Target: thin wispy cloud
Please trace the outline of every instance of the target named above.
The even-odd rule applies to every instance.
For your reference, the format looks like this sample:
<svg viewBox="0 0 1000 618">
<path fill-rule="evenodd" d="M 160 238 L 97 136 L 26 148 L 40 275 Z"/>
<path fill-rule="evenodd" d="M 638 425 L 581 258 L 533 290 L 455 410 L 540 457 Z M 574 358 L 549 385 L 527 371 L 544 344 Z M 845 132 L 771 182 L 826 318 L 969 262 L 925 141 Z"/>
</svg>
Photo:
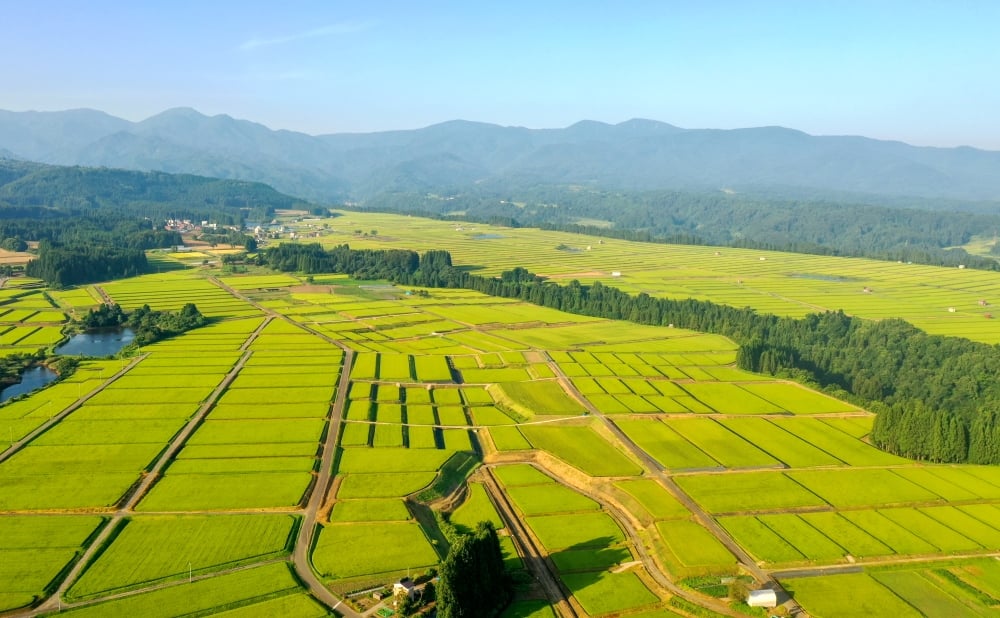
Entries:
<svg viewBox="0 0 1000 618">
<path fill-rule="evenodd" d="M 287 35 L 270 38 L 252 38 L 239 45 L 239 49 L 243 51 L 250 51 L 264 47 L 270 47 L 310 39 L 356 33 L 367 28 L 369 24 L 362 22 L 342 22 Z"/>
</svg>

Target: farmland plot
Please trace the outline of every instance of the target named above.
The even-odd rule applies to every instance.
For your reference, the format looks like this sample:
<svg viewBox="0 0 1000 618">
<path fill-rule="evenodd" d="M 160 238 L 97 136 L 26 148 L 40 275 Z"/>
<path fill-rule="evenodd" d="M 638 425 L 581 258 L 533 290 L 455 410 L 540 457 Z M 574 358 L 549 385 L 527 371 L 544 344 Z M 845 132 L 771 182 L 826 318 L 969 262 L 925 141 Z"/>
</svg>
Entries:
<svg viewBox="0 0 1000 618">
<path fill-rule="evenodd" d="M 129 521 L 110 546 L 73 586 L 69 594 L 76 598 L 87 598 L 169 579 L 179 579 L 191 573 L 201 573 L 288 554 L 294 521 L 292 517 L 279 515 L 220 515 L 216 516 L 139 517 Z"/>
</svg>

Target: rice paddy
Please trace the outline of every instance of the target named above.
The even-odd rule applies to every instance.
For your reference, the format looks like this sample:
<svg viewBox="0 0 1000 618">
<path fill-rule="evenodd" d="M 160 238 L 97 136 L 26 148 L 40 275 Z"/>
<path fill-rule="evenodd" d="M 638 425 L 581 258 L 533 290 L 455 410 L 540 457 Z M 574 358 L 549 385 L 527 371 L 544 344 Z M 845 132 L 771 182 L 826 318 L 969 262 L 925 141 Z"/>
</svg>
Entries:
<svg viewBox="0 0 1000 618">
<path fill-rule="evenodd" d="M 872 414 L 798 384 L 737 370 L 735 343 L 719 336 L 574 315 L 463 290 L 434 289 L 419 293 L 331 276 L 307 289 L 296 275 L 258 273 L 212 280 L 191 268 L 57 292 L 11 289 L 0 295 L 0 354 L 37 350 L 60 341 L 62 324 L 109 297 L 127 308 L 175 309 L 193 301 L 214 322 L 182 336 L 144 347 L 134 366 L 115 360 L 85 360 L 73 376 L 0 406 L 0 428 L 14 444 L 81 400 L 81 406 L 0 460 L 0 611 L 28 607 L 62 588 L 72 613 L 174 615 L 180 610 L 223 615 L 326 615 L 289 571 L 290 555 L 330 437 L 336 444 L 333 481 L 309 559 L 323 582 L 340 595 L 438 566 L 447 543 L 425 504 L 461 486 L 482 460 L 581 615 L 672 615 L 650 569 L 664 569 L 669 577 L 736 573 L 738 560 L 703 522 L 710 518 L 764 570 L 781 574 L 803 567 L 856 568 L 861 573 L 780 579 L 812 615 L 862 615 L 887 609 L 905 615 L 987 615 L 1000 606 L 1000 570 L 989 556 L 1000 550 L 1000 474 L 992 467 L 919 465 L 869 445 Z M 552 253 L 553 240 L 580 237 L 536 230 L 503 230 L 503 240 L 474 240 L 445 223 L 408 218 L 404 230 L 364 244 L 451 249 L 456 262 L 493 274 L 521 265 L 554 278 L 602 283 L 655 296 L 702 298 L 791 316 L 827 307 L 873 318 L 901 316 L 932 332 L 1000 343 L 1000 325 L 982 319 L 972 301 L 1000 288 L 990 273 L 742 250 L 590 242 L 593 251 Z M 521 559 L 482 478 L 473 475 L 463 500 L 448 503 L 450 525 L 463 532 L 487 519 L 500 529 L 505 562 L 515 575 L 532 563 Z M 64 579 L 104 524 L 114 530 L 71 582 Z M 518 599 L 509 615 L 553 615 L 549 604 Z M 350 217 L 388 230 L 392 216 L 351 212 Z M 337 392 L 347 348 L 355 353 L 344 392 Z M 846 272 L 841 281 L 797 276 Z M 642 559 L 637 542 L 658 555 L 658 563 Z M 849 602 L 835 596 L 844 585 L 853 590 Z M 939 305 L 960 308 L 943 316 Z M 330 239 L 344 223 L 334 219 Z"/>
</svg>

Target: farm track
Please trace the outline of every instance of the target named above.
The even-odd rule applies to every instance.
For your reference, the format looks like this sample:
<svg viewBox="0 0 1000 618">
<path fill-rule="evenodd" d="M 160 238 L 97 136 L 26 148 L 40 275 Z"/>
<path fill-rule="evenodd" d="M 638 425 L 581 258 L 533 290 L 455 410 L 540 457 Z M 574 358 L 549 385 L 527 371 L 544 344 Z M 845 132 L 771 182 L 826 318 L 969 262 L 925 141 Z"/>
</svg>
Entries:
<svg viewBox="0 0 1000 618">
<path fill-rule="evenodd" d="M 600 419 L 604 424 L 627 449 L 658 480 L 694 515 L 695 519 L 713 534 L 739 561 L 744 569 L 758 580 L 779 591 L 786 599 L 784 603 L 792 615 L 806 618 L 807 614 L 798 604 L 785 593 L 776 579 L 769 573 L 760 568 L 755 562 L 722 528 L 719 524 L 678 486 L 662 466 L 634 442 L 609 418 L 587 400 L 557 364 L 546 354 L 549 366 L 569 393 L 581 403 L 595 417 Z M 704 600 L 697 603 L 703 604 Z"/>
<path fill-rule="evenodd" d="M 544 558 L 515 512 L 507 497 L 499 487 L 489 466 L 483 466 L 484 470 L 482 476 L 485 488 L 492 502 L 511 533 L 512 540 L 517 545 L 526 568 L 533 574 L 544 590 L 557 614 L 563 618 L 575 618 L 577 614 L 569 602 L 548 562 Z"/>
<path fill-rule="evenodd" d="M 95 285 L 94 288 L 100 295 L 103 303 L 110 305 L 116 304 L 109 294 L 100 286 Z"/>
<path fill-rule="evenodd" d="M 149 355 L 145 354 L 135 358 L 94 390 L 80 398 L 21 439 L 15 442 L 0 454 L 0 463 L 8 459 L 37 437 L 62 420 L 104 389 L 125 374 Z"/>
<path fill-rule="evenodd" d="M 988 553 L 974 553 L 950 554 L 941 556 L 900 558 L 891 558 L 855 564 L 806 566 L 796 568 L 771 571 L 771 575 L 777 578 L 796 578 L 855 573 L 862 572 L 868 567 L 910 564 L 928 564 L 938 562 L 950 563 L 957 560 L 970 560 L 986 558 L 992 558 L 1000 560 L 1000 552 L 992 552 Z"/>
<path fill-rule="evenodd" d="M 50 596 L 27 615 L 35 615 L 60 607 L 62 596 L 77 580 L 87 565 L 104 545 L 117 528 L 120 521 L 132 513 L 135 506 L 161 476 L 162 469 L 169 463 L 198 427 L 218 399 L 239 373 L 253 352 L 245 351 L 239 360 L 227 374 L 184 427 L 173 439 L 157 460 L 153 467 L 127 495 L 124 501 L 102 528 L 98 534 L 57 588 Z M 255 339 L 270 320 L 268 318 L 247 338 L 250 343 Z"/>
<path fill-rule="evenodd" d="M 303 512 L 303 523 L 300 527 L 292 555 L 295 572 L 313 596 L 333 611 L 347 618 L 362 618 L 360 614 L 332 593 L 320 580 L 311 563 L 310 554 L 313 546 L 319 513 L 325 505 L 333 474 L 332 467 L 346 403 L 351 369 L 355 352 L 344 344 L 313 328 L 300 324 L 261 305 L 212 276 L 209 281 L 235 297 L 248 303 L 269 316 L 265 323 L 275 318 L 282 319 L 315 335 L 342 350 L 345 354 L 337 387 L 336 396 L 328 417 L 329 422 L 319 470 L 306 506 Z"/>
<path fill-rule="evenodd" d="M 56 611 L 80 608 L 98 604 L 103 602 L 116 600 L 196 582 L 216 577 L 248 570 L 275 563 L 285 562 L 286 558 L 277 558 L 269 560 L 242 565 L 228 569 L 221 570 L 210 573 L 194 576 L 189 579 L 183 578 L 164 582 L 154 585 L 135 589 L 83 601 L 64 603 L 58 603 Z M 35 616 L 42 610 L 40 606 L 29 614 L 11 614 L 25 616 Z"/>
<path fill-rule="evenodd" d="M 560 483 L 600 504 L 603 510 L 613 515 L 614 519 L 622 526 L 626 535 L 639 555 L 639 562 L 658 585 L 675 595 L 686 599 L 691 602 L 723 615 L 739 618 L 743 616 L 721 601 L 710 601 L 705 597 L 692 592 L 676 585 L 660 566 L 658 562 L 649 552 L 647 547 L 642 543 L 642 539 L 631 518 L 622 508 L 608 500 L 601 494 L 593 491 L 584 485 L 572 481 L 546 466 L 546 473 L 553 475 L 558 479 Z"/>
</svg>

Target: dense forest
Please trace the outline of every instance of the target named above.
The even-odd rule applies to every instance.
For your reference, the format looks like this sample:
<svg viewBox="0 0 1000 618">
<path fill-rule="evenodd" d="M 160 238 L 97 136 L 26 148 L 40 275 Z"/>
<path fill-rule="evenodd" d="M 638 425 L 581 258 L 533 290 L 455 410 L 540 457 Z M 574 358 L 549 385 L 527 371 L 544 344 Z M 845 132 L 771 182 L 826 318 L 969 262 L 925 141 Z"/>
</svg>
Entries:
<svg viewBox="0 0 1000 618">
<path fill-rule="evenodd" d="M 929 335 L 901 320 L 869 321 L 835 312 L 815 314 L 798 319 L 759 314 L 749 308 L 735 308 L 706 301 L 654 298 L 644 293 L 634 296 L 598 282 L 585 286 L 575 280 L 563 286 L 547 281 L 520 267 L 495 278 L 479 276 L 454 268 L 448 251 L 430 251 L 423 254 L 405 250 L 353 250 L 345 245 L 326 251 L 319 245 L 283 244 L 261 253 L 257 259 L 275 269 L 308 273 L 337 272 L 363 279 L 387 279 L 398 284 L 472 289 L 490 295 L 517 299 L 573 313 L 659 326 L 671 326 L 724 335 L 740 344 L 736 363 L 742 368 L 807 382 L 878 412 L 871 440 L 879 447 L 910 458 L 934 461 L 1000 464 L 1000 381 L 1000 347 L 954 338 Z"/>
<path fill-rule="evenodd" d="M 44 280 L 49 286 L 60 288 L 85 283 L 108 280 L 139 275 L 147 270 L 147 259 L 143 249 L 78 243 L 63 245 L 58 245 L 48 242 L 39 244 L 38 257 L 29 261 L 25 268 L 25 275 Z"/>
<path fill-rule="evenodd" d="M 272 217 L 274 210 L 309 206 L 305 202 L 278 192 L 266 185 L 260 183 L 156 172 L 142 172 L 103 168 L 63 167 L 0 159 L 0 218 L 44 217 L 46 213 L 78 216 L 106 212 L 158 220 L 175 219 L 210 220 L 227 225 L 239 224 L 243 219 L 260 220 Z"/>
<path fill-rule="evenodd" d="M 825 201 L 796 201 L 723 193 L 689 193 L 673 191 L 615 192 L 575 187 L 553 187 L 549 186 L 501 194 L 484 189 L 476 192 L 467 191 L 446 197 L 412 193 L 383 194 L 366 200 L 363 210 L 409 213 L 441 218 L 454 218 L 519 227 L 527 226 L 650 242 L 722 245 L 826 255 L 853 256 L 951 266 L 963 264 L 973 268 L 1000 270 L 997 260 L 976 256 L 954 247 L 967 243 L 973 236 L 1000 230 L 1000 215 L 894 208 Z"/>
</svg>

